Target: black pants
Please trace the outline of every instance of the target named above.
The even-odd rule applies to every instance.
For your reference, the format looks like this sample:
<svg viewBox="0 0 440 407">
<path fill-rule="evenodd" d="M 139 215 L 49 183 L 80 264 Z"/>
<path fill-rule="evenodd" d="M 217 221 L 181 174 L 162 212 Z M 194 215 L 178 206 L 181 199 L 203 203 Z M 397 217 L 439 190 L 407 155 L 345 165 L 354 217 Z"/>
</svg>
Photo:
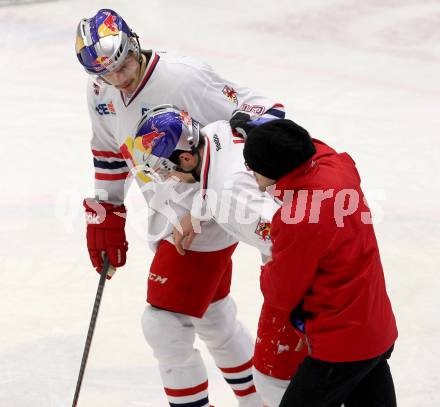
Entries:
<svg viewBox="0 0 440 407">
<path fill-rule="evenodd" d="M 387 360 L 392 354 L 393 346 L 385 353 L 375 358 L 361 361 L 340 363 L 325 362 L 311 357 L 306 357 L 291 381 L 280 403 L 280 407 L 339 407 L 343 404 L 347 407 L 397 407 L 393 380 Z"/>
</svg>

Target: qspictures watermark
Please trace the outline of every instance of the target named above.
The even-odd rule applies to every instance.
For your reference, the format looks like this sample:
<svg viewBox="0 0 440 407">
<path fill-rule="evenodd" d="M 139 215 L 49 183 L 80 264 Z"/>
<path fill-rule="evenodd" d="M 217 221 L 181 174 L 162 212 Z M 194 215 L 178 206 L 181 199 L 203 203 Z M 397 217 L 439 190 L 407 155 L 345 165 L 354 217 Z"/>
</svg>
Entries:
<svg viewBox="0 0 440 407">
<path fill-rule="evenodd" d="M 223 191 L 209 190 L 205 191 L 209 202 L 204 201 L 199 190 L 180 184 L 156 185 L 152 181 L 140 187 L 144 200 L 140 197 L 134 201 L 132 197 L 126 195 L 126 203 L 130 208 L 126 221 L 143 238 L 147 227 L 151 239 L 161 239 L 173 227 L 180 228 L 180 220 L 184 213 L 196 213 L 200 211 L 202 220 L 214 219 L 219 225 L 233 222 L 239 224 L 246 225 L 256 222 L 261 218 L 269 220 L 277 210 L 281 210 L 281 220 L 288 225 L 303 222 L 314 224 L 331 215 L 337 227 L 343 227 L 346 219 L 351 216 L 360 216 L 361 221 L 365 224 L 379 223 L 383 221 L 385 214 L 382 203 L 387 198 L 384 189 L 367 189 L 368 202 L 361 190 L 349 188 L 337 190 L 333 189 L 295 190 L 280 191 L 275 189 L 260 202 L 254 200 L 255 191 L 239 188 L 231 182 L 225 183 Z M 72 233 L 78 222 L 83 223 L 84 212 L 81 204 L 82 197 L 79 191 L 68 190 L 59 192 L 55 201 L 55 217 L 62 222 L 66 231 Z M 163 228 L 153 228 L 148 224 L 157 213 L 164 219 Z M 109 199 L 107 191 L 100 190 L 97 198 L 105 202 Z M 106 215 L 104 211 L 99 211 L 99 221 L 103 221 Z"/>
<path fill-rule="evenodd" d="M 372 224 L 373 221 L 370 207 L 362 191 L 352 188 L 346 188 L 338 190 L 333 189 L 295 190 L 290 190 L 280 191 L 275 189 L 270 193 L 276 198 L 282 195 L 281 220 L 286 224 L 297 224 L 301 222 L 306 222 L 310 224 L 316 224 L 320 222 L 323 205 L 327 206 L 326 217 L 328 214 L 328 206 L 332 207 L 332 216 L 337 227 L 344 227 L 344 218 L 354 215 L 358 212 L 361 222 L 365 224 Z M 324 204 L 327 199 L 328 202 Z"/>
</svg>

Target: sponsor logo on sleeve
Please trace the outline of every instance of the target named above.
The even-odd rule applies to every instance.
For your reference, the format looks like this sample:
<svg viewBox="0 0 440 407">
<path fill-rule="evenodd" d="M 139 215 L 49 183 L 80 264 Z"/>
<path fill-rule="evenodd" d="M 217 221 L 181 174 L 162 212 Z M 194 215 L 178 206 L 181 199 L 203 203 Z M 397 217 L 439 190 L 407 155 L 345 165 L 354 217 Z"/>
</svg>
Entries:
<svg viewBox="0 0 440 407">
<path fill-rule="evenodd" d="M 213 137 L 213 140 L 216 147 L 216 151 L 218 151 L 222 149 L 221 144 L 219 138 L 217 134 L 216 133 Z"/>
<path fill-rule="evenodd" d="M 240 110 L 245 111 L 245 112 L 257 115 L 261 115 L 265 112 L 266 108 L 264 106 L 258 105 L 252 105 L 245 103 L 243 103 L 239 109 Z"/>
</svg>

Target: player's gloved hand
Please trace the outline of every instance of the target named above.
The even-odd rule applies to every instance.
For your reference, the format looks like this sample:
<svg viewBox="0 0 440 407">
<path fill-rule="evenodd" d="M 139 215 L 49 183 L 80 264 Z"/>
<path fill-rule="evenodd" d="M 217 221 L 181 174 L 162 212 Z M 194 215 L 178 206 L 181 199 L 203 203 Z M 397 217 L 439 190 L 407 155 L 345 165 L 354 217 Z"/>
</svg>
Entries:
<svg viewBox="0 0 440 407">
<path fill-rule="evenodd" d="M 254 127 L 251 123 L 250 125 L 251 119 L 251 115 L 248 113 L 243 111 L 237 110 L 232 114 L 232 115 L 229 121 L 231 128 L 241 135 L 243 138 L 247 138 L 247 133 Z"/>
<path fill-rule="evenodd" d="M 274 118 L 270 116 L 260 115 L 252 115 L 246 112 L 240 110 L 236 110 L 231 117 L 229 121 L 232 129 L 246 140 L 247 134 L 254 128 L 265 123 L 274 119 Z"/>
<path fill-rule="evenodd" d="M 107 279 L 110 279 L 117 267 L 123 266 L 126 261 L 126 253 L 128 249 L 128 245 L 125 234 L 126 210 L 124 205 L 117 206 L 110 203 L 100 202 L 92 198 L 86 198 L 83 203 L 86 211 L 87 235 L 87 245 L 91 261 L 98 273 L 101 273 L 103 268 L 102 251 L 107 254 L 111 266 L 107 275 Z"/>
</svg>

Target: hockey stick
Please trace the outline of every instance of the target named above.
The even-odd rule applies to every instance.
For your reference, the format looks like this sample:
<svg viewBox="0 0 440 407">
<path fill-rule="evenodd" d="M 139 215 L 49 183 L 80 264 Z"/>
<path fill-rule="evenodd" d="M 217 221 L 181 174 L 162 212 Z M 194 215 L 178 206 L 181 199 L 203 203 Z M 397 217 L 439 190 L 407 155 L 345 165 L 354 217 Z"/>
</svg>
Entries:
<svg viewBox="0 0 440 407">
<path fill-rule="evenodd" d="M 109 261 L 107 255 L 103 254 L 103 271 L 100 278 L 91 318 L 85 345 L 82 358 L 80 369 L 75 392 L 72 407 L 76 407 L 77 405 L 80 391 L 87 362 L 95 327 L 99 309 L 103 291 L 105 286 L 106 278 L 110 266 Z"/>
</svg>

